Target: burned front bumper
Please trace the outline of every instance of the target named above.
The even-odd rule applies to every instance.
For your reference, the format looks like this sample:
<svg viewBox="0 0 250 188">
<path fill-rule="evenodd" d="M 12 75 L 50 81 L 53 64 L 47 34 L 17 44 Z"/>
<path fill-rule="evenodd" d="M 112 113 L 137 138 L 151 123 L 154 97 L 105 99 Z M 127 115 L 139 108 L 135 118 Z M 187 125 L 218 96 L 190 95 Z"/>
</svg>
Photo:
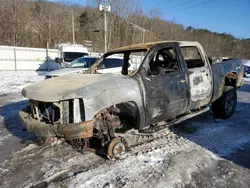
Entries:
<svg viewBox="0 0 250 188">
<path fill-rule="evenodd" d="M 56 137 L 65 138 L 66 140 L 79 139 L 83 138 L 83 139 L 92 137 L 93 135 L 93 121 L 82 122 L 78 123 L 72 123 L 64 125 L 65 124 L 49 124 L 45 123 L 33 118 L 29 112 L 25 109 L 21 110 L 19 113 L 20 120 L 24 127 L 26 129 L 30 132 L 34 133 L 38 138 L 44 139 L 52 137 Z"/>
</svg>

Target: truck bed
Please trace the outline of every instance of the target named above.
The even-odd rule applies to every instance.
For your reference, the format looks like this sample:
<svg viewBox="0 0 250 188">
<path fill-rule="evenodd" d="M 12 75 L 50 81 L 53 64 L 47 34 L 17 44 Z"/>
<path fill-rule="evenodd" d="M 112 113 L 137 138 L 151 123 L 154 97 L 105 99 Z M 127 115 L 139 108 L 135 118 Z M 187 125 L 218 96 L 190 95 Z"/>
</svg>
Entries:
<svg viewBox="0 0 250 188">
<path fill-rule="evenodd" d="M 219 62 L 215 63 L 214 63 L 211 65 L 213 74 L 213 90 L 214 92 L 213 93 L 212 102 L 216 100 L 217 98 L 221 96 L 224 90 L 225 81 L 225 77 L 228 73 L 232 73 L 236 74 L 237 77 L 236 82 L 236 87 L 238 87 L 242 86 L 243 82 L 243 71 L 242 60 L 241 60 L 237 58 L 233 58 L 229 59 L 225 59 Z"/>
</svg>

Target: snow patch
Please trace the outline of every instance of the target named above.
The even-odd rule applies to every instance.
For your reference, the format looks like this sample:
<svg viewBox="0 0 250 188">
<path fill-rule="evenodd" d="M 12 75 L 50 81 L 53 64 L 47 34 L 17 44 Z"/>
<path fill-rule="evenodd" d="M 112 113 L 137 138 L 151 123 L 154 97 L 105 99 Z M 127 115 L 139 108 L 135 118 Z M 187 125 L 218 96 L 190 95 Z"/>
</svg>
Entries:
<svg viewBox="0 0 250 188">
<path fill-rule="evenodd" d="M 209 154 L 201 150 L 203 149 L 193 150 L 197 147 L 191 142 L 186 143 L 188 144 L 182 144 L 178 145 L 174 144 L 169 144 L 162 148 L 153 150 L 153 151 L 142 154 L 138 154 L 137 156 L 130 156 L 123 160 L 117 161 L 110 164 L 104 164 L 92 170 L 87 171 L 80 174 L 73 178 L 70 182 L 68 186 L 71 187 L 79 187 L 83 188 L 92 187 L 148 187 L 150 184 L 150 187 L 172 187 L 170 186 L 183 181 L 183 180 L 187 181 L 191 180 L 191 176 L 189 176 L 190 173 L 199 169 L 199 164 L 205 159 L 212 159 Z M 187 159 L 189 162 L 185 163 Z M 208 154 L 209 155 L 204 155 L 204 153 Z M 197 155 L 197 152 L 201 154 Z"/>
<path fill-rule="evenodd" d="M 244 77 L 243 79 L 245 80 L 243 81 L 250 82 L 250 77 Z"/>
<path fill-rule="evenodd" d="M 250 132 L 246 131 L 248 127 L 248 125 L 244 125 L 236 126 L 233 122 L 220 120 L 219 121 L 218 123 L 204 123 L 201 125 L 200 123 L 196 124 L 197 123 L 192 123 L 193 126 L 200 127 L 199 130 L 192 135 L 188 137 L 189 139 L 193 141 L 197 144 L 211 151 L 217 155 L 224 157 L 231 155 L 236 150 L 242 148 L 246 144 L 250 142 Z"/>
<path fill-rule="evenodd" d="M 38 73 L 37 72 L 29 71 L 14 72 L 8 71 L 1 71 L 0 74 L 0 81 L 1 79 L 0 86 L 0 96 L 3 95 L 5 95 L 11 93 L 20 93 L 23 88 L 24 87 L 32 83 L 38 82 L 39 81 L 44 80 L 44 75 L 38 75 Z"/>
<path fill-rule="evenodd" d="M 12 135 L 11 134 L 7 134 L 7 135 L 0 137 L 0 146 L 3 145 L 3 141 L 11 137 Z"/>
</svg>

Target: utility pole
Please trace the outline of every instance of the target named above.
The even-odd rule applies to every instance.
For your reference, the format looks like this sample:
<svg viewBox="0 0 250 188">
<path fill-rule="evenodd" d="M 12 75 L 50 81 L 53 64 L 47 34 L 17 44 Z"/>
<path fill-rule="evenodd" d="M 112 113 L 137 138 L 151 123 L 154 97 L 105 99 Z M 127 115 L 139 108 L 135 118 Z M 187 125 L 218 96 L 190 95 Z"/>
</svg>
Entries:
<svg viewBox="0 0 250 188">
<path fill-rule="evenodd" d="M 245 52 L 245 48 L 243 48 L 242 56 L 241 59 L 245 58 L 244 57 Z"/>
<path fill-rule="evenodd" d="M 171 33 L 170 40 L 172 40 L 173 33 L 173 29 L 172 28 Z"/>
<path fill-rule="evenodd" d="M 48 41 L 50 44 L 51 38 L 51 17 L 49 17 L 48 24 Z"/>
<path fill-rule="evenodd" d="M 105 5 L 104 14 L 104 33 L 105 37 L 104 35 L 105 50 L 105 54 L 107 51 L 107 20 L 106 5 L 106 0 L 103 2 L 105 3 L 104 7 Z"/>
<path fill-rule="evenodd" d="M 100 4 L 99 6 L 99 10 L 102 11 L 104 11 L 104 43 L 105 47 L 104 45 L 105 52 L 107 52 L 107 21 L 108 23 L 107 16 L 107 11 L 110 12 L 111 10 L 111 6 L 109 5 L 107 5 L 106 0 L 104 0 L 104 5 Z"/>
<path fill-rule="evenodd" d="M 75 44 L 75 24 L 74 11 L 72 7 L 72 36 L 73 44 Z"/>
<path fill-rule="evenodd" d="M 46 58 L 47 66 L 47 70 L 50 71 L 50 67 L 49 56 L 49 47 L 51 39 L 51 17 L 49 17 L 48 24 L 48 39 L 46 49 Z"/>
<path fill-rule="evenodd" d="M 141 42 L 145 43 L 145 29 L 143 27 L 143 41 Z"/>
</svg>

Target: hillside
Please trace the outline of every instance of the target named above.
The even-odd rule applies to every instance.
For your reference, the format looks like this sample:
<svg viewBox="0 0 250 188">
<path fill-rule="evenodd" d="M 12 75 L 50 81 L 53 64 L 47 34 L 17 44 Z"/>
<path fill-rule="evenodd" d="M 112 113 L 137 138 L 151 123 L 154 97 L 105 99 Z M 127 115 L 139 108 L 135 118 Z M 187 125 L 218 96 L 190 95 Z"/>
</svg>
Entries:
<svg viewBox="0 0 250 188">
<path fill-rule="evenodd" d="M 76 43 L 84 43 L 87 41 L 92 41 L 94 51 L 104 51 L 103 30 L 103 13 L 96 8 L 98 4 L 98 0 L 92 0 L 91 6 L 86 7 L 82 7 L 78 5 L 67 5 L 49 2 L 44 0 L 35 1 L 21 0 L 0 0 L 0 45 L 11 45 L 33 47 L 46 47 L 47 41 L 52 48 L 59 43 L 72 42 L 72 12 L 74 16 Z M 218 33 L 203 29 L 197 29 L 190 26 L 185 28 L 181 25 L 161 19 L 161 13 L 155 10 L 144 13 L 136 1 L 128 0 L 121 0 L 119 1 L 112 1 L 112 12 L 108 14 L 108 49 L 130 44 L 146 42 L 162 40 L 194 40 L 198 41 L 202 44 L 209 55 L 214 56 L 221 56 L 238 57 L 246 59 L 250 59 L 250 39 L 238 39 L 231 35 L 226 33 Z M 145 34 L 143 31 L 145 28 Z"/>
</svg>

